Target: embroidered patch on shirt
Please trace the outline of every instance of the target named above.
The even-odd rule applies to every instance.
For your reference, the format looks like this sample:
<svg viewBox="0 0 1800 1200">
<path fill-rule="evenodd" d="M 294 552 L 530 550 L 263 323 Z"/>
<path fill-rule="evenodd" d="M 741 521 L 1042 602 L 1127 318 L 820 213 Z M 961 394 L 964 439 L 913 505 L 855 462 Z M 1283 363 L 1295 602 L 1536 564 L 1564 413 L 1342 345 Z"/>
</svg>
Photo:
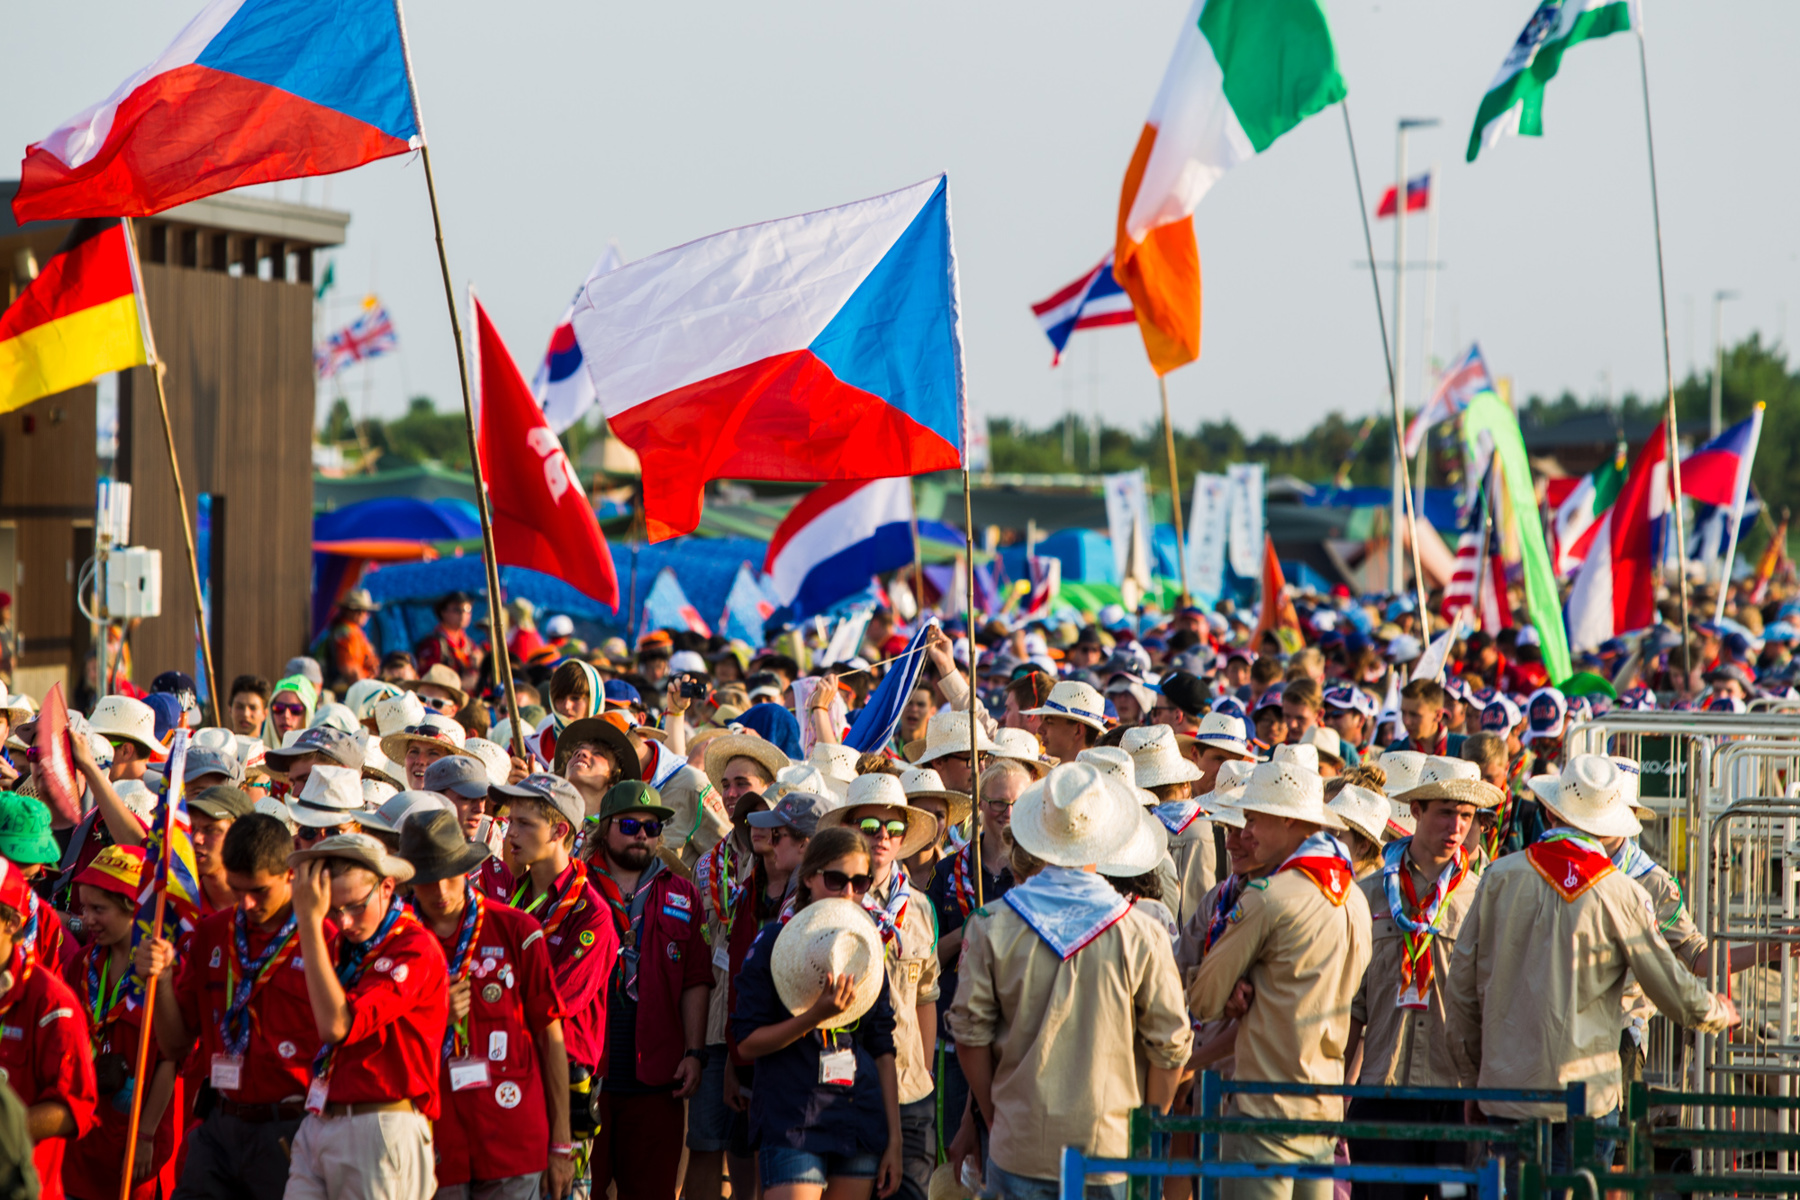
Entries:
<svg viewBox="0 0 1800 1200">
<path fill-rule="evenodd" d="M 382 973 L 386 973 L 392 970 L 394 966 L 393 962 L 390 958 L 382 957 L 376 960 L 372 965 L 373 970 Z"/>
<path fill-rule="evenodd" d="M 393 967 L 391 973 L 391 977 L 395 983 L 400 983 L 404 982 L 408 975 L 408 968 L 406 964 L 400 964 Z"/>
<path fill-rule="evenodd" d="M 531 932 L 521 945 L 521 950 L 528 948 L 536 941 L 544 937 L 544 932 L 541 929 Z"/>
<path fill-rule="evenodd" d="M 73 1018 L 75 1014 L 74 1010 L 69 1008 L 59 1008 L 48 1012 L 38 1021 L 39 1028 L 45 1028 L 57 1020 Z"/>
<path fill-rule="evenodd" d="M 222 963 L 222 946 L 214 946 L 210 957 L 209 964 L 210 968 L 219 968 Z"/>
<path fill-rule="evenodd" d="M 591 947 L 596 942 L 596 936 L 593 930 L 584 930 L 578 936 L 578 940 L 581 945 L 585 947 Z"/>
<path fill-rule="evenodd" d="M 662 910 L 663 915 L 679 920 L 685 923 L 691 923 L 691 915 L 686 911 L 675 909 L 665 906 Z M 677 897 L 671 897 L 672 900 Z"/>
<path fill-rule="evenodd" d="M 690 908 L 691 901 L 686 895 L 673 892 L 668 894 L 666 898 L 669 904 L 681 909 L 685 910 Z"/>
</svg>

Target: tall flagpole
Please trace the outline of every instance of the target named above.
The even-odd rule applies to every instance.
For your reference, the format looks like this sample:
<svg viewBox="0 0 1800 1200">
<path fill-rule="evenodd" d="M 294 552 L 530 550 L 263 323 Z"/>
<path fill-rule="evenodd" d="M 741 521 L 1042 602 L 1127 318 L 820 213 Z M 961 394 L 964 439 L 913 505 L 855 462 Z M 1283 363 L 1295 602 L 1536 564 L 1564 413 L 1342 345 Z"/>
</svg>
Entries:
<svg viewBox="0 0 1800 1200">
<path fill-rule="evenodd" d="M 164 379 L 165 368 L 155 346 L 132 219 L 126 216 L 122 221 L 141 318 L 141 326 L 156 392 L 177 504 L 181 520 L 188 571 L 195 607 L 195 621 L 214 726 L 222 726 L 220 698 L 202 590 L 198 574 L 196 542 L 177 456 Z M 103 630 L 102 644 L 104 661 L 105 634 Z"/>
<path fill-rule="evenodd" d="M 1181 588 L 1180 603 L 1184 608 L 1191 603 L 1189 590 L 1187 560 L 1183 526 L 1182 505 L 1174 438 L 1165 376 L 1159 374 L 1158 379 L 1161 401 L 1170 484 L 1172 517 Z"/>
<path fill-rule="evenodd" d="M 975 568 L 970 473 L 965 464 L 963 475 L 967 568 L 967 630 L 969 645 L 969 693 L 971 810 L 974 817 L 971 835 L 973 845 L 972 858 L 977 907 L 985 905 L 981 841 L 983 823 L 980 808 L 980 785 L 978 691 L 974 572 Z"/>
<path fill-rule="evenodd" d="M 437 252 L 458 363 L 467 439 L 482 533 L 489 602 L 491 650 L 498 664 L 497 676 L 504 688 L 511 728 L 513 755 L 522 759 L 527 758 L 521 717 L 511 668 L 507 634 L 505 604 L 499 578 L 490 507 L 477 442 L 469 366 L 448 263 L 428 143 L 426 139 L 401 1 L 394 0 L 394 8 L 415 120 L 419 127 L 420 155 L 427 188 Z"/>
<path fill-rule="evenodd" d="M 1662 232 L 1655 160 L 1645 43 L 1640 7 L 1635 20 L 1638 45 L 1655 240 L 1663 353 L 1665 366 L 1667 458 L 1671 475 L 1671 505 L 1676 537 L 1683 652 L 1683 691 L 1691 680 L 1692 654 L 1689 638 L 1690 621 L 1688 584 L 1685 565 L 1686 553 L 1676 405 L 1673 380 Z M 1659 573 L 1663 564 L 1659 558 Z"/>
</svg>

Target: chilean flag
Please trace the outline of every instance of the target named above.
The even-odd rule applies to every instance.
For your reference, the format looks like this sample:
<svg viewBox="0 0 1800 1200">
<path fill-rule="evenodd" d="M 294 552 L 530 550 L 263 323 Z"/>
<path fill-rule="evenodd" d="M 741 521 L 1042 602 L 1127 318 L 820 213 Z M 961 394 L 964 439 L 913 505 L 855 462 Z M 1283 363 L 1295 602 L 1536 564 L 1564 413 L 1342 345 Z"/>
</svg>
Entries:
<svg viewBox="0 0 1800 1200">
<path fill-rule="evenodd" d="M 698 525 L 706 482 L 724 478 L 797 481 L 867 480 L 959 468 L 965 439 L 965 402 L 958 291 L 946 178 L 942 176 L 873 199 L 715 234 L 588 279 L 571 322 L 611 430 L 640 455 L 647 534 L 653 542 L 690 532 Z"/>
<path fill-rule="evenodd" d="M 905 566 L 913 561 L 911 480 L 907 478 L 829 483 L 817 488 L 798 503 L 775 530 L 763 565 L 769 595 L 778 605 L 792 606 L 795 619 L 813 615 L 867 588 L 871 576 Z"/>
<path fill-rule="evenodd" d="M 257 183 L 338 172 L 424 145 L 394 0 L 213 0 L 155 60 L 108 96 L 27 149 L 12 209 L 17 220 L 147 215 L 229 189 Z"/>
<path fill-rule="evenodd" d="M 1113 255 L 1110 251 L 1098 266 L 1046 299 L 1032 306 L 1033 312 L 1053 348 L 1053 366 L 1057 365 L 1068 340 L 1075 330 L 1136 323 L 1136 317 L 1131 298 L 1118 283 L 1112 272 Z"/>
</svg>

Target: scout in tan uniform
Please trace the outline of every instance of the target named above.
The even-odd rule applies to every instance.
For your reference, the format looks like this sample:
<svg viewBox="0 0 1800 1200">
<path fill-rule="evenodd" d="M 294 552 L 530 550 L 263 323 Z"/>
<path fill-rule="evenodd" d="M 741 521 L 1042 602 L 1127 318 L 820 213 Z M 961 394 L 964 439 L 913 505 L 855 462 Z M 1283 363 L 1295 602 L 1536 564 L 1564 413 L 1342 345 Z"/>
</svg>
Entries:
<svg viewBox="0 0 1800 1200">
<path fill-rule="evenodd" d="M 1271 874 L 1250 884 L 1228 916 L 1226 929 L 1205 956 L 1187 998 L 1196 1020 L 1242 1014 L 1234 1045 L 1238 1080 L 1343 1084 L 1351 1005 L 1370 958 L 1370 906 L 1355 885 L 1348 850 L 1326 831 L 1343 828 L 1340 818 L 1324 806 L 1322 777 L 1286 756 L 1254 768 L 1241 800 L 1252 857 Z M 1330 1163 L 1335 1142 L 1327 1136 L 1273 1137 L 1234 1135 L 1221 1140 L 1225 1160 L 1270 1163 Z M 1342 1120 L 1341 1099 L 1242 1095 L 1235 1106 L 1244 1115 L 1319 1120 Z M 1330 1180 L 1226 1180 L 1225 1200 L 1325 1200 L 1333 1194 Z"/>
<path fill-rule="evenodd" d="M 1254 767 L 1248 762 L 1230 762 L 1221 768 L 1216 786 L 1208 796 L 1214 821 L 1223 829 L 1229 874 L 1203 896 L 1196 910 L 1183 929 L 1176 950 L 1177 965 L 1182 974 L 1184 989 L 1192 984 L 1206 953 L 1227 928 L 1229 916 L 1247 884 L 1268 874 L 1250 855 L 1250 847 L 1242 835 L 1247 815 L 1235 806 Z M 1222 1018 L 1215 1021 L 1198 1023 L 1195 1028 L 1195 1047 L 1188 1068 L 1195 1072 L 1211 1069 L 1230 1079 L 1233 1072 L 1232 1050 L 1238 1022 Z M 1170 1185 L 1184 1182 L 1170 1179 Z"/>
<path fill-rule="evenodd" d="M 1478 811 L 1500 804 L 1504 793 L 1481 781 L 1475 763 L 1434 757 L 1421 775 L 1429 781 L 1394 798 L 1409 806 L 1417 825 L 1414 834 L 1387 844 L 1380 872 L 1358 882 L 1372 914 L 1371 961 L 1352 1007 L 1352 1061 L 1360 1044 L 1362 1065 L 1355 1082 L 1366 1086 L 1455 1088 L 1459 1083 L 1446 1025 L 1445 987 L 1459 927 L 1475 896 L 1479 878 L 1465 841 Z M 1352 1140 L 1350 1148 L 1352 1162 L 1421 1165 L 1462 1165 L 1466 1146 L 1462 1143 Z M 1349 1120 L 1372 1122 L 1462 1124 L 1464 1113 L 1459 1102 L 1356 1099 L 1349 1106 Z M 1358 1185 L 1352 1191 L 1375 1200 L 1396 1200 L 1420 1190 L 1393 1185 Z"/>
<path fill-rule="evenodd" d="M 1055 1200 L 1061 1147 L 1073 1144 L 1092 1156 L 1119 1157 L 1127 1154 L 1130 1111 L 1146 1103 L 1167 1112 L 1193 1040 L 1168 935 L 1089 868 L 1123 849 L 1140 821 L 1133 792 L 1088 762 L 1058 765 L 1014 805 L 1011 827 L 1016 844 L 1048 865 L 988 908 L 977 909 L 965 927 L 965 950 L 950 1025 L 975 1104 L 991 1128 L 985 1185 L 1003 1200 Z M 1124 1176 L 1104 1176 L 1086 1188 L 1089 1197 L 1124 1197 Z M 1136 1062 L 1141 1053 L 1148 1066 L 1146 1085 L 1140 1091 Z M 968 1128 L 956 1138 L 956 1155 L 969 1153 Z"/>
<path fill-rule="evenodd" d="M 1198 765 L 1183 757 L 1176 735 L 1168 725 L 1126 730 L 1120 745 L 1133 756 L 1137 785 L 1153 792 L 1160 802 L 1153 812 L 1170 832 L 1169 852 L 1177 873 L 1180 894 L 1165 898 L 1179 925 L 1185 925 L 1199 907 L 1200 899 L 1218 882 L 1218 845 L 1206 798 L 1213 789 L 1221 766 L 1228 761 L 1252 761 L 1252 756 L 1242 738 L 1242 723 L 1228 717 L 1209 715 L 1202 719 L 1195 741 L 1199 749 Z"/>
<path fill-rule="evenodd" d="M 1538 789 L 1550 830 L 1523 853 L 1505 856 L 1485 869 L 1472 907 L 1463 921 L 1452 960 L 1448 994 L 1451 1047 L 1464 1087 L 1557 1089 L 1577 1080 L 1586 1083 L 1588 1115 L 1605 1118 L 1619 1109 L 1619 1013 L 1628 972 L 1635 975 L 1656 1007 L 1681 1024 L 1712 1032 L 1737 1024 L 1738 1015 L 1729 998 L 1709 994 L 1658 933 L 1648 894 L 1613 866 L 1598 838 L 1632 837 L 1642 829 L 1632 812 L 1632 787 L 1618 765 L 1603 756 L 1577 755 L 1565 766 L 1555 788 Z M 1562 1116 L 1560 1105 L 1482 1102 L 1491 1123 Z M 1566 1125 L 1557 1124 L 1551 1169 L 1567 1170 L 1570 1146 Z"/>
</svg>

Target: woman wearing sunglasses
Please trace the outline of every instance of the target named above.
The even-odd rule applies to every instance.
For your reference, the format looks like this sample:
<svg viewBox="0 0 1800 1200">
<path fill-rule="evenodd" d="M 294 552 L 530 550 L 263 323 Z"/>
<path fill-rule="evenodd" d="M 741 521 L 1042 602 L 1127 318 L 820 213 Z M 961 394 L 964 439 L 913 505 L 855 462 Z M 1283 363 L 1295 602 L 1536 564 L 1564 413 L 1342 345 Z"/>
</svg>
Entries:
<svg viewBox="0 0 1800 1200">
<path fill-rule="evenodd" d="M 304 676 L 295 675 L 279 679 L 270 698 L 263 736 L 265 746 L 278 748 L 283 745 L 287 734 L 310 726 L 317 703 L 317 688 Z"/>
<path fill-rule="evenodd" d="M 879 933 L 870 925 L 842 925 L 844 905 L 825 910 L 823 902 L 842 900 L 860 903 L 874 882 L 871 854 L 861 835 L 853 829 L 820 827 L 801 860 L 794 911 L 758 933 L 737 980 L 733 1027 L 740 1055 L 756 1063 L 749 1110 L 752 1143 L 758 1146 L 763 1200 L 819 1200 L 828 1188 L 833 1200 L 868 1200 L 872 1190 L 884 1198 L 899 1190 L 903 1143 L 895 1039 L 895 1015 L 886 973 L 880 966 Z M 811 999 L 796 995 L 792 975 L 777 968 L 776 943 L 789 927 L 798 935 L 850 941 L 852 952 L 831 960 L 866 963 L 862 973 L 830 976 L 827 986 Z"/>
</svg>

